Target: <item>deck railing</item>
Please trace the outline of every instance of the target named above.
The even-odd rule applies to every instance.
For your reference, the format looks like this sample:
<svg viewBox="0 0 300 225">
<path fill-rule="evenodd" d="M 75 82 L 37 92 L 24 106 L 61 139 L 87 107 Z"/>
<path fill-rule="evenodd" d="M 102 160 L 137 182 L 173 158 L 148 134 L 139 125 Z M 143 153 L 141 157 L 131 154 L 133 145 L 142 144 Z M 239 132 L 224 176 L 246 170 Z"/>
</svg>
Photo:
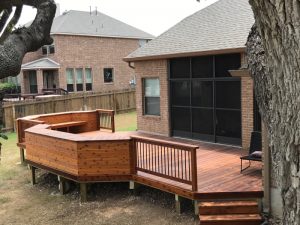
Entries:
<svg viewBox="0 0 300 225">
<path fill-rule="evenodd" d="M 100 129 L 107 129 L 113 131 L 111 132 L 115 132 L 115 128 L 114 113 L 115 115 L 114 110 L 108 110 L 98 109 L 97 111 L 99 114 L 99 125 Z"/>
<path fill-rule="evenodd" d="M 192 191 L 197 191 L 197 162 L 196 151 L 198 146 L 189 145 L 162 140 L 137 136 L 132 136 L 133 142 L 133 156 L 134 160 L 133 163 L 134 173 L 137 173 L 138 171 L 146 173 L 168 179 L 178 182 L 190 185 L 192 186 Z"/>
</svg>

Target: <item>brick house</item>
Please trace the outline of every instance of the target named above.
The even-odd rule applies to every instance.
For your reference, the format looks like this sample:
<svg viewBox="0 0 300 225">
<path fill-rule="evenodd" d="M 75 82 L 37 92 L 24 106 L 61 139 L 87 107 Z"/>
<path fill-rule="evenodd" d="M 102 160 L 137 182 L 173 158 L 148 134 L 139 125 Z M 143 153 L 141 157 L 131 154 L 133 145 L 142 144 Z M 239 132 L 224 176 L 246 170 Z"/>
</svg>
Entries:
<svg viewBox="0 0 300 225">
<path fill-rule="evenodd" d="M 128 67 L 127 63 L 121 59 L 144 44 L 149 40 L 153 38 L 153 36 L 129 25 L 96 11 L 90 12 L 75 11 L 71 10 L 55 18 L 51 30 L 51 35 L 54 40 L 53 44 L 49 46 L 44 46 L 36 52 L 28 53 L 24 59 L 20 76 L 21 93 L 39 93 L 44 88 L 63 88 L 70 92 L 89 91 L 103 91 L 124 89 L 130 87 L 130 81 L 134 80 L 134 73 L 133 69 Z"/>
<path fill-rule="evenodd" d="M 230 145 L 241 146 L 243 150 L 249 148 L 251 132 L 263 130 L 263 155 L 264 165 L 263 172 L 264 194 L 264 206 L 266 212 L 272 204 L 273 214 L 281 206 L 275 202 L 270 201 L 272 189 L 269 185 L 270 181 L 270 175 L 267 143 L 258 108 L 255 102 L 253 82 L 247 69 L 247 63 L 245 57 L 245 44 L 252 25 L 254 24 L 254 18 L 248 0 L 221 0 L 188 17 L 161 35 L 130 54 L 123 59 L 135 68 L 136 79 L 137 121 L 139 131 L 167 136 L 185 138 Z"/>
</svg>

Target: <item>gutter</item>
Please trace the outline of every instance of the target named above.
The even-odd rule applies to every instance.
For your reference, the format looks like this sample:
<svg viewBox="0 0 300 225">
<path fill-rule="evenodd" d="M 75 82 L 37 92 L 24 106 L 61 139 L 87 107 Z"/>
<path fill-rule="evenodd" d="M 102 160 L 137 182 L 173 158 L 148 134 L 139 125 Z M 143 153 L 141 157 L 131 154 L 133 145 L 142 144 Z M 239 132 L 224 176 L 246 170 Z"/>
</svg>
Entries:
<svg viewBox="0 0 300 225">
<path fill-rule="evenodd" d="M 214 50 L 202 51 L 177 53 L 163 54 L 159 55 L 155 55 L 136 57 L 127 57 L 123 58 L 123 61 L 128 62 L 142 61 L 153 60 L 157 60 L 174 58 L 185 57 L 193 57 L 198 56 L 215 55 L 221 54 L 240 53 L 244 53 L 246 49 L 245 47 L 242 47 L 238 48 L 222 49 Z"/>
</svg>

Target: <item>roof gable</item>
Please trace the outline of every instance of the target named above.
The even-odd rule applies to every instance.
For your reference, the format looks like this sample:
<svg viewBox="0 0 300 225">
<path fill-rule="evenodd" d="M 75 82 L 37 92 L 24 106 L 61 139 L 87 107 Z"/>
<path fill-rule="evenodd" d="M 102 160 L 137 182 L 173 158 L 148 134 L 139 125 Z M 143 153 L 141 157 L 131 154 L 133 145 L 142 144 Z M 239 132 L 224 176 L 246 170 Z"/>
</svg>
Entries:
<svg viewBox="0 0 300 225">
<path fill-rule="evenodd" d="M 254 22 L 253 14 L 250 6 L 247 0 L 219 0 L 219 1 L 205 8 L 186 18 L 161 35 L 135 51 L 125 58 L 126 61 L 133 61 L 145 58 L 149 58 L 158 56 L 168 58 L 167 56 L 185 53 L 197 53 L 224 50 L 226 49 L 231 50 L 244 48 L 250 29 Z"/>
<path fill-rule="evenodd" d="M 36 60 L 22 65 L 22 70 L 27 70 L 44 69 L 56 69 L 60 68 L 60 64 L 48 58 L 43 58 Z"/>
<path fill-rule="evenodd" d="M 53 24 L 51 30 L 51 34 L 56 34 L 79 35 L 90 36 L 113 37 L 129 38 L 140 39 L 153 39 L 154 36 L 120 21 L 113 18 L 97 11 L 91 12 L 87 12 L 71 10 L 66 12 L 59 16 L 54 19 Z"/>
</svg>

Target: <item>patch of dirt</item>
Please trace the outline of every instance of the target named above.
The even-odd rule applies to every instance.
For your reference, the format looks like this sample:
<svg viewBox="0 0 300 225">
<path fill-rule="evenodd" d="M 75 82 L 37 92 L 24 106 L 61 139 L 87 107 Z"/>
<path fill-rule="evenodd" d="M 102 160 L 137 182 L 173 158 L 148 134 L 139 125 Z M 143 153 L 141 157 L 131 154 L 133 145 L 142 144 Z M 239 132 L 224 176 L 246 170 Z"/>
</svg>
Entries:
<svg viewBox="0 0 300 225">
<path fill-rule="evenodd" d="M 88 186 L 88 193 L 89 202 L 81 204 L 79 200 L 79 187 L 75 183 L 71 183 L 69 193 L 63 196 L 59 194 L 57 177 L 53 175 L 39 171 L 37 180 L 38 184 L 33 187 L 29 181 L 29 171 L 25 166 L 22 170 L 18 169 L 19 174 L 14 179 L 8 180 L 0 187 L 0 199 L 4 199 L 0 204 L 0 224 L 7 225 L 13 224 L 16 225 L 61 225 L 84 225 L 94 224 L 103 225 L 115 224 L 118 225 L 184 225 L 188 224 L 192 225 L 200 223 L 193 215 L 192 201 L 186 201 L 185 210 L 183 214 L 179 215 L 175 212 L 173 195 L 143 186 L 135 193 L 129 190 L 128 183 L 101 183 L 93 184 Z"/>
</svg>

